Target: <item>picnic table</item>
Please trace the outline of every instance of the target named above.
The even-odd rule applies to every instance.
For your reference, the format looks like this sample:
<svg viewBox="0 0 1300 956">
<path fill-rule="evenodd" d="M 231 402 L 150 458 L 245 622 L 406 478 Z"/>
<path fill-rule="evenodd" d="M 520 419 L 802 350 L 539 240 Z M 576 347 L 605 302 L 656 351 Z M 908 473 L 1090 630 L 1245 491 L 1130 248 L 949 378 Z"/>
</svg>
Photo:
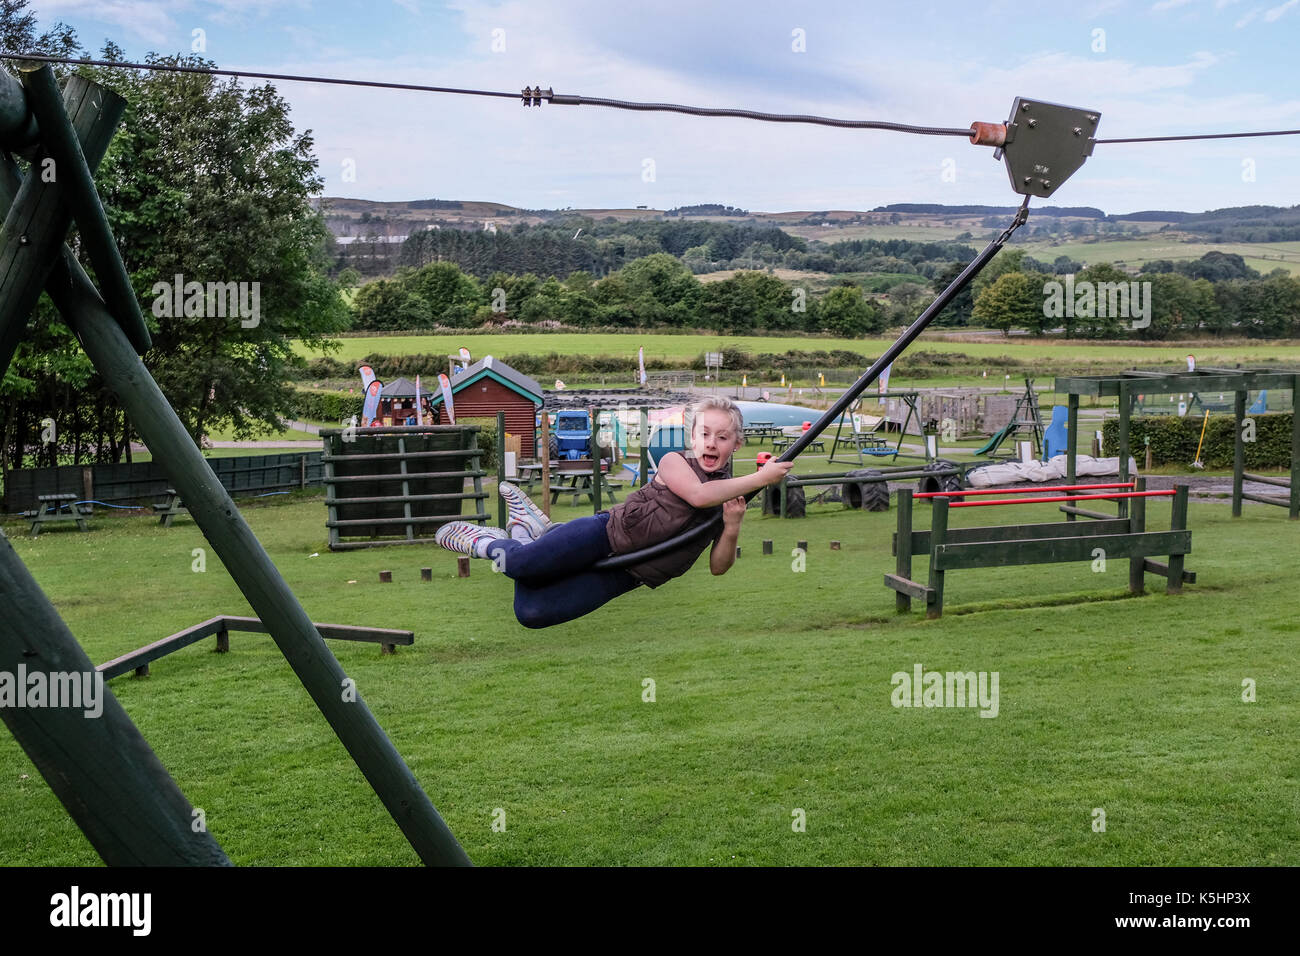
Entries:
<svg viewBox="0 0 1300 956">
<path fill-rule="evenodd" d="M 573 506 L 579 505 L 579 498 L 585 495 L 590 500 L 594 500 L 594 473 L 592 469 L 570 469 L 551 473 L 552 483 L 548 489 L 551 495 L 551 503 L 556 504 L 561 494 L 571 494 Z M 610 480 L 605 473 L 601 471 L 600 476 L 602 496 L 607 495 L 611 504 L 617 504 L 615 492 L 623 487 L 623 481 L 619 479 Z"/>
<path fill-rule="evenodd" d="M 775 427 L 773 422 L 752 421 L 743 428 L 743 434 L 746 441 L 755 440 L 760 444 L 768 438 L 776 438 L 782 436 L 782 430 Z"/>
<path fill-rule="evenodd" d="M 153 505 L 154 512 L 159 516 L 159 523 L 164 527 L 169 527 L 175 516 L 180 515 L 188 515 L 188 509 L 181 503 L 179 494 L 172 488 L 166 488 L 164 501 Z"/>
<path fill-rule="evenodd" d="M 531 494 L 534 485 L 540 481 L 543 467 L 541 463 L 517 464 L 517 470 L 519 474 L 519 484 L 525 491 Z M 558 461 L 551 461 L 549 465 L 549 470 L 552 475 L 556 474 L 560 470 Z"/>
<path fill-rule="evenodd" d="M 781 431 L 780 436 L 772 438 L 772 448 L 774 453 L 782 451 L 789 447 L 801 437 L 803 432 L 797 429 L 789 432 Z M 824 442 L 821 438 L 810 441 L 806 449 L 816 451 L 825 452 Z"/>
<path fill-rule="evenodd" d="M 92 513 L 93 508 L 89 503 L 77 504 L 78 496 L 71 493 L 38 495 L 38 508 L 33 512 L 28 512 L 27 516 L 31 522 L 31 530 L 30 537 L 37 537 L 43 524 L 64 521 L 75 521 L 79 531 L 89 531 L 87 519 Z M 68 511 L 64 512 L 66 506 Z"/>
</svg>

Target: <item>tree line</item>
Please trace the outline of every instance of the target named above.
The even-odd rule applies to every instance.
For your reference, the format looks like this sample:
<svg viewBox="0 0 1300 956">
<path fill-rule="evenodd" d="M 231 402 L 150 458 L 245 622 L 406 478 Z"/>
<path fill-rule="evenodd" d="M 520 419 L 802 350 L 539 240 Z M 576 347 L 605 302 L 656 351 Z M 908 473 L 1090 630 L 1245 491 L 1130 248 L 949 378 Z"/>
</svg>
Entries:
<svg viewBox="0 0 1300 956">
<path fill-rule="evenodd" d="M 448 261 L 407 269 L 359 287 L 352 301 L 353 327 L 358 330 L 410 331 L 440 327 L 469 328 L 511 324 L 592 328 L 705 329 L 731 334 L 756 332 L 823 333 L 848 337 L 872 334 L 909 321 L 960 273 L 970 259 L 951 260 L 928 281 L 887 282 L 883 294 L 867 294 L 868 280 L 815 289 L 807 283 L 785 281 L 763 271 L 743 271 L 720 281 L 701 281 L 682 260 L 663 252 L 645 256 L 602 278 L 580 271 L 560 277 L 496 272 L 482 282 Z M 1300 281 L 1280 270 L 1263 277 L 1236 255 L 1212 252 L 1190 262 L 1155 261 L 1135 277 L 1108 263 L 1087 266 L 1063 256 L 1047 265 L 1016 249 L 1003 251 L 936 319 L 937 326 L 975 325 L 1040 334 L 1060 329 L 1069 337 L 1161 339 L 1189 335 L 1300 336 Z M 899 241 L 844 243 L 843 255 L 876 254 L 907 266 L 954 249 L 954 244 L 922 244 Z"/>
</svg>

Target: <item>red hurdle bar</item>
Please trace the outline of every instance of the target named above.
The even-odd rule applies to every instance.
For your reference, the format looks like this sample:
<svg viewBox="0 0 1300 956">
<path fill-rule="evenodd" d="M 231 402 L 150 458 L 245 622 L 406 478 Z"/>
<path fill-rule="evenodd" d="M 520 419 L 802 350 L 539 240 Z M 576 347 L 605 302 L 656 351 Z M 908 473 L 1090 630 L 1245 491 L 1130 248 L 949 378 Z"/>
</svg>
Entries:
<svg viewBox="0 0 1300 956">
<path fill-rule="evenodd" d="M 1173 496 L 1176 492 L 1172 490 L 1131 492 L 1097 495 L 1067 495 L 1033 498 L 1003 499 L 984 501 L 953 502 L 948 506 L 952 508 L 1003 505 L 1033 503 L 1069 502 L 1101 499 L 1109 500 L 1163 496 Z M 944 497 L 942 494 L 934 497 Z"/>
<path fill-rule="evenodd" d="M 913 498 L 953 497 L 960 496 L 1000 494 L 1054 492 L 1105 489 L 1134 488 L 1136 482 L 1124 483 L 1102 483 L 1094 484 L 1032 487 L 1020 488 L 986 489 L 956 491 L 944 492 L 914 493 Z"/>
</svg>

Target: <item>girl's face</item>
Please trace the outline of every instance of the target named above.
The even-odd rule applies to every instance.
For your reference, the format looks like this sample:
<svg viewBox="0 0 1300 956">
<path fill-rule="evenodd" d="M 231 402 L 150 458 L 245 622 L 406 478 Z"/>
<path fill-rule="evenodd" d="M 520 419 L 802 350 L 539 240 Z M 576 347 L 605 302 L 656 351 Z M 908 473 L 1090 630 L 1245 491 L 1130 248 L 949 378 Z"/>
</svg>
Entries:
<svg viewBox="0 0 1300 956">
<path fill-rule="evenodd" d="M 724 467 L 743 438 L 736 430 L 731 415 L 718 409 L 707 409 L 696 416 L 692 433 L 692 449 L 701 467 L 707 472 L 714 472 Z"/>
</svg>

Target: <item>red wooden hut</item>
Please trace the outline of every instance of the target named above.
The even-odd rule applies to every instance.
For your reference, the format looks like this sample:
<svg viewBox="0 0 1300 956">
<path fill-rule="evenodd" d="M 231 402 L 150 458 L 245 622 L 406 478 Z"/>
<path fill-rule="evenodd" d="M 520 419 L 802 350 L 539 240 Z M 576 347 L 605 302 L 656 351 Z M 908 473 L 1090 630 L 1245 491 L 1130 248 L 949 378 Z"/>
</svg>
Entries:
<svg viewBox="0 0 1300 956">
<path fill-rule="evenodd" d="M 495 418 L 498 411 L 505 410 L 506 431 L 511 435 L 520 437 L 520 448 L 530 451 L 534 448 L 537 412 L 544 402 L 542 388 L 536 381 L 491 356 L 487 356 L 451 378 L 455 418 L 459 421 L 466 418 Z M 435 424 L 447 424 L 442 393 L 436 385 L 429 391 L 428 405 L 433 411 Z"/>
</svg>

